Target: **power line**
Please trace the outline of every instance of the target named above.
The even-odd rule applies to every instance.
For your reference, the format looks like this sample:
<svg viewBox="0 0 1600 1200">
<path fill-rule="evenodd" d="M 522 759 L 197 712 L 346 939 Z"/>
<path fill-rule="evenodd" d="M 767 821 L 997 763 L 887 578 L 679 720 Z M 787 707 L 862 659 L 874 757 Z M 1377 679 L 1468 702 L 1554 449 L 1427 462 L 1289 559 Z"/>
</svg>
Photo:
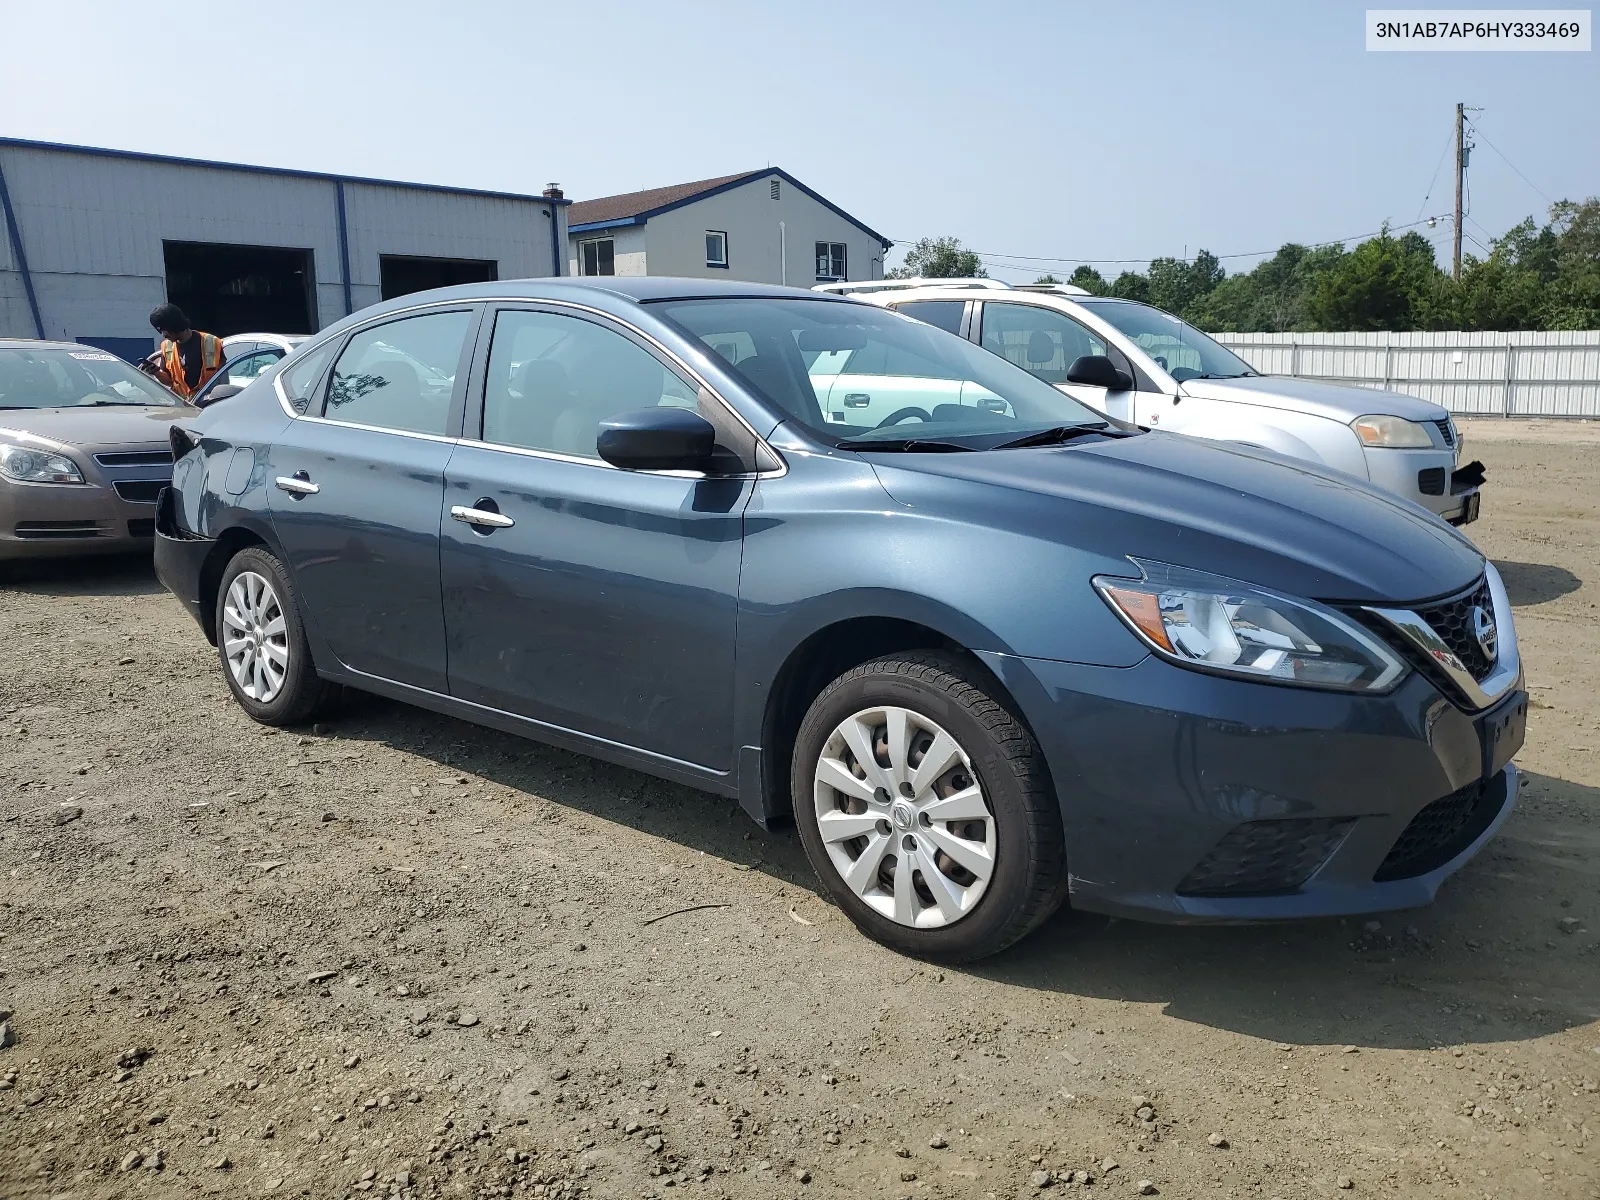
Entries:
<svg viewBox="0 0 1600 1200">
<path fill-rule="evenodd" d="M 1420 219 L 1427 206 L 1444 160 L 1451 148 L 1454 136 L 1452 132 L 1437 162 L 1423 201 L 1419 206 L 1418 217 Z"/>
<path fill-rule="evenodd" d="M 1531 188 L 1545 200 L 1547 204 L 1554 204 L 1551 198 L 1539 188 L 1524 174 L 1509 159 L 1498 147 L 1483 134 L 1480 128 L 1473 123 L 1469 122 L 1475 135 L 1487 145 Z"/>
</svg>

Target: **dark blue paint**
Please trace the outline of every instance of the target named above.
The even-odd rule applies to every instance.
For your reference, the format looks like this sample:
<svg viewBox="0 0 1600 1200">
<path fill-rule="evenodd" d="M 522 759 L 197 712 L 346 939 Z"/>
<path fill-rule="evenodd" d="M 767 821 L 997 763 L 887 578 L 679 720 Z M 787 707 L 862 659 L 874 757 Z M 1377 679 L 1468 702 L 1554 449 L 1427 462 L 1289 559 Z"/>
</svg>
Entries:
<svg viewBox="0 0 1600 1200">
<path fill-rule="evenodd" d="M 38 339 L 46 338 L 42 316 L 22 241 L 19 223 L 15 213 L 2 166 L 0 166 L 0 203 L 3 207 L 11 249 L 21 278 Z"/>
<path fill-rule="evenodd" d="M 443 506 L 475 506 L 486 497 L 516 525 L 482 534 L 460 521 L 445 520 L 441 563 L 452 692 L 461 698 L 682 759 L 722 774 L 732 770 L 735 631 L 744 509 L 754 485 L 748 480 L 699 480 L 626 472 L 463 445 L 451 460 Z"/>
<path fill-rule="evenodd" d="M 303 471 L 322 491 L 296 500 L 269 482 L 267 496 L 274 528 L 307 607 L 316 617 L 333 654 L 350 670 L 443 692 L 448 690 L 439 571 L 440 499 L 451 443 L 330 423 L 293 421 L 269 450 L 264 473 L 272 479 Z"/>
<path fill-rule="evenodd" d="M 1371 873 L 1418 809 L 1476 779 L 1483 766 L 1473 720 L 1416 673 L 1382 697 L 1251 683 L 1182 669 L 1150 655 L 1088 586 L 1095 573 L 1134 573 L 1129 555 L 1171 561 L 1325 601 L 1407 604 L 1450 592 L 1484 571 L 1482 555 L 1438 521 L 1349 477 L 1264 454 L 1159 434 L 986 454 L 862 455 L 825 446 L 740 387 L 709 354 L 654 318 L 649 300 L 680 295 L 797 295 L 761 285 L 615 278 L 468 285 L 428 295 L 439 302 L 569 300 L 603 311 L 685 355 L 782 456 L 785 470 L 754 480 L 680 478 L 285 417 L 266 377 L 189 423 L 201 446 L 178 463 L 156 546 L 161 578 L 201 616 L 214 602 L 204 584 L 234 536 L 260 537 L 286 558 L 297 582 L 318 668 L 326 677 L 732 796 L 762 819 L 782 812 L 784 730 L 775 723 L 775 684 L 832 630 L 885 618 L 971 653 L 1022 713 L 1040 742 L 1062 811 L 1076 905 L 1182 921 L 1368 911 L 1421 903 L 1492 834 L 1515 798 L 1507 791 L 1495 825 L 1452 862 L 1418 878 L 1373 885 Z M 1319 875 L 1290 897 L 1178 897 L 1175 886 L 1226 829 L 1243 821 L 1286 816 L 1360 818 Z M 516 524 L 486 534 L 446 516 L 451 505 L 496 508 Z M 231 451 L 249 445 L 256 463 L 241 496 L 229 494 Z M 296 502 L 270 482 L 301 469 L 324 489 Z M 413 295 L 339 323 L 326 337 L 426 300 Z M 477 413 L 476 399 L 457 395 L 454 413 Z M 1491 787 L 1515 783 L 1510 768 Z"/>
</svg>

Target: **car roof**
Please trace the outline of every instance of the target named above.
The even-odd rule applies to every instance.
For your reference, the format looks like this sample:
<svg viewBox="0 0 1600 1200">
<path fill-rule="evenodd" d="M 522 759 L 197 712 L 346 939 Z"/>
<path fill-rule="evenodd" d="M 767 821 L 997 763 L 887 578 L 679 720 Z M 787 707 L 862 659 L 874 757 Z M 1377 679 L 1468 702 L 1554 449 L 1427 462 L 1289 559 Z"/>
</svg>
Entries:
<svg viewBox="0 0 1600 1200">
<path fill-rule="evenodd" d="M 576 295 L 604 292 L 636 303 L 664 299 L 698 299 L 762 297 L 803 299 L 839 302 L 844 298 L 815 293 L 803 288 L 743 281 L 657 276 L 620 277 L 616 276 L 547 277 L 468 284 L 411 294 L 388 301 L 387 305 L 408 306 L 441 300 L 492 298 L 572 298 Z"/>
<path fill-rule="evenodd" d="M 0 349 L 48 349 L 82 351 L 99 351 L 103 353 L 110 353 L 98 347 L 85 343 L 66 341 L 16 338 L 0 338 Z"/>
</svg>

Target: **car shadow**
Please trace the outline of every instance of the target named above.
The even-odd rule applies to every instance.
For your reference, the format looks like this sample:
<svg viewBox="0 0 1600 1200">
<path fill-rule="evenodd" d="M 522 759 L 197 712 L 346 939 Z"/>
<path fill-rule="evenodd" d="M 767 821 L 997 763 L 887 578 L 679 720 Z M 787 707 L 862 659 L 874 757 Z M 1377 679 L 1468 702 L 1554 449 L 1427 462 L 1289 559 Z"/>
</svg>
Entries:
<svg viewBox="0 0 1600 1200">
<path fill-rule="evenodd" d="M 1481 854 L 1444 884 L 1436 901 L 1426 908 L 1367 917 L 1249 926 L 1156 925 L 1063 911 L 1008 953 L 975 968 L 972 973 L 1016 986 L 1160 1005 L 1168 1016 L 1284 1044 L 1401 1048 L 1529 1040 L 1600 1019 L 1596 937 L 1600 930 L 1600 834 L 1584 824 L 1550 817 L 1550 810 L 1600 813 L 1600 790 L 1542 775 L 1527 775 L 1519 808 Z M 1572 915 L 1585 923 L 1577 933 L 1565 932 L 1557 922 Z M 1553 801 L 1533 815 L 1526 805 L 1535 796 Z"/>
<path fill-rule="evenodd" d="M 164 589 L 155 575 L 152 557 L 149 552 L 118 555 L 28 559 L 0 562 L 0 591 L 15 591 L 44 596 L 147 595 L 160 594 Z"/>
<path fill-rule="evenodd" d="M 1583 585 L 1583 581 L 1570 571 L 1562 567 L 1546 564 L 1533 564 L 1496 560 L 1496 566 L 1500 572 L 1513 607 L 1525 607 L 1539 605 L 1576 591 Z"/>
<path fill-rule="evenodd" d="M 1532 1039 L 1600 1018 L 1593 937 L 1558 932 L 1559 897 L 1594 908 L 1586 915 L 1600 934 L 1600 832 L 1588 848 L 1571 841 L 1572 831 L 1518 810 L 1486 850 L 1448 883 L 1430 908 L 1367 918 L 1228 927 L 1155 925 L 1063 910 L 1006 954 L 962 970 L 971 977 L 1034 990 L 1159 1005 L 1174 1018 L 1286 1044 L 1405 1048 Z M 376 697 L 355 695 L 328 731 L 334 737 L 377 742 L 597 818 L 612 821 L 822 895 L 793 828 L 761 830 L 730 800 Z M 1600 814 L 1600 790 L 1534 775 L 1523 796 L 1545 794 Z M 840 921 L 841 936 L 858 936 Z"/>
</svg>

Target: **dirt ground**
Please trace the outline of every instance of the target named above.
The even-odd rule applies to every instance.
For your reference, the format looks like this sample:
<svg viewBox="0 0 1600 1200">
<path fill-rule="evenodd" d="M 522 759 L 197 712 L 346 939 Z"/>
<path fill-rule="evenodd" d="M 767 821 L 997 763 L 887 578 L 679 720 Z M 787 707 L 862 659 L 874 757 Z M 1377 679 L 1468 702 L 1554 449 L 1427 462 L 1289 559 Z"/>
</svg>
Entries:
<svg viewBox="0 0 1600 1200">
<path fill-rule="evenodd" d="M 211 648 L 143 562 L 34 566 L 0 587 L 0 999 L 17 1041 L 0 1052 L 0 1197 L 198 1196 L 1007 1197 L 1072 1190 L 1179 1197 L 1600 1197 L 1600 623 L 1600 425 L 1473 423 L 1466 444 L 1490 469 L 1483 520 L 1469 531 L 1500 565 L 1512 594 L 1533 702 L 1521 803 L 1497 840 L 1424 910 L 1361 921 L 1236 928 L 1160 928 L 1065 912 L 1009 953 L 971 970 L 934 969 L 876 948 L 817 896 L 793 831 L 762 833 L 726 801 L 388 702 L 362 698 L 324 727 L 276 733 L 253 725 L 229 699 Z"/>
</svg>

